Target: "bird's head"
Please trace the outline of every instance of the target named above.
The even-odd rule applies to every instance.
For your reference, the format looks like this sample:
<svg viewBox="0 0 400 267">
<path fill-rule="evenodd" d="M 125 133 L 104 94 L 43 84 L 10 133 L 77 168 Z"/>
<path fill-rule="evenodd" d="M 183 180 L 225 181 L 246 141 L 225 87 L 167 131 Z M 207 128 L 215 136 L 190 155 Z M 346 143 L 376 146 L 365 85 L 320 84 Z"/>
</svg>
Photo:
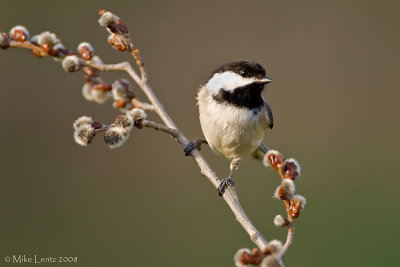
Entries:
<svg viewBox="0 0 400 267">
<path fill-rule="evenodd" d="M 266 76 L 265 69 L 258 63 L 251 61 L 234 61 L 236 62 L 228 63 L 223 65 L 213 72 L 206 86 L 212 96 L 216 101 L 230 104 L 241 107 L 254 108 L 261 106 L 264 102 L 261 93 L 264 88 L 264 85 L 271 82 L 272 80 Z"/>
</svg>

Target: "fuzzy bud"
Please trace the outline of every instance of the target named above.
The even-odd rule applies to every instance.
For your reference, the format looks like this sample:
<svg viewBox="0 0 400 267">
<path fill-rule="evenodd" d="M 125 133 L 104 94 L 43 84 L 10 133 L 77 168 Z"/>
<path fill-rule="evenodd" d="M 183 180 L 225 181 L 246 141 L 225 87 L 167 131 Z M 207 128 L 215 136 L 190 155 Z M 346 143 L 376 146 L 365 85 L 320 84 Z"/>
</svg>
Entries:
<svg viewBox="0 0 400 267">
<path fill-rule="evenodd" d="M 82 116 L 78 118 L 73 124 L 73 128 L 76 129 L 83 125 L 91 125 L 93 121 L 94 120 L 90 117 L 86 116 Z"/>
<path fill-rule="evenodd" d="M 68 72 L 74 72 L 79 70 L 81 66 L 80 61 L 78 57 L 74 55 L 70 55 L 72 56 L 68 56 L 63 59 L 62 64 L 63 69 Z"/>
<path fill-rule="evenodd" d="M 127 131 L 130 131 L 133 127 L 133 121 L 132 117 L 123 115 L 118 115 L 114 123 L 114 124 L 116 127 L 120 127 Z"/>
<path fill-rule="evenodd" d="M 147 115 L 145 111 L 139 108 L 135 108 L 127 112 L 127 116 L 131 117 L 133 120 L 135 124 L 135 126 L 140 126 L 142 121 L 146 119 L 147 117 Z"/>
<path fill-rule="evenodd" d="M 106 90 L 101 90 L 95 86 L 93 86 L 92 82 L 86 82 L 82 88 L 82 94 L 87 101 L 93 101 L 99 104 L 101 104 L 105 102 L 110 96 L 110 93 Z"/>
<path fill-rule="evenodd" d="M 281 241 L 277 240 L 271 240 L 268 244 L 264 250 L 264 254 L 267 255 L 275 255 L 279 256 L 280 252 L 281 253 L 283 246 Z"/>
<path fill-rule="evenodd" d="M 267 150 L 269 151 L 265 154 L 263 162 L 266 167 L 270 167 L 275 171 L 276 171 L 283 166 L 284 159 L 281 153 L 275 150 Z"/>
<path fill-rule="evenodd" d="M 95 134 L 95 130 L 91 125 L 87 124 L 84 124 L 75 129 L 74 134 L 74 138 L 75 142 L 79 144 L 79 145 L 86 146 L 91 143 L 92 140 Z"/>
<path fill-rule="evenodd" d="M 113 104 L 115 108 L 127 108 L 126 106 L 131 103 L 131 99 L 132 99 L 136 96 L 130 88 L 129 83 L 126 79 L 122 79 L 115 81 L 112 85 L 112 95 L 114 100 L 114 104 Z"/>
<path fill-rule="evenodd" d="M 306 198 L 304 196 L 297 194 L 293 196 L 293 200 L 296 202 L 302 203 L 301 204 L 301 209 L 304 209 L 307 201 L 306 202 Z"/>
<path fill-rule="evenodd" d="M 97 56 L 93 56 L 91 60 L 91 62 L 98 65 L 102 65 L 103 63 L 103 62 L 100 57 L 96 55 Z"/>
<path fill-rule="evenodd" d="M 289 223 L 289 221 L 281 215 L 276 215 L 275 219 L 274 217 L 274 222 L 275 226 L 280 227 L 284 227 L 288 225 Z"/>
<path fill-rule="evenodd" d="M 299 164 L 295 159 L 291 158 L 284 161 L 283 172 L 285 178 L 288 178 L 292 180 L 295 180 L 300 174 L 301 169 Z"/>
<path fill-rule="evenodd" d="M 251 257 L 251 251 L 247 248 L 241 248 L 236 252 L 234 256 L 234 260 L 235 266 L 240 267 L 242 267 L 249 266 L 251 261 L 250 260 L 249 258 Z"/>
<path fill-rule="evenodd" d="M 113 95 L 114 99 L 127 100 L 134 98 L 135 96 L 129 85 L 129 81 L 125 79 L 118 79 L 120 80 L 116 80 L 112 85 L 113 91 Z"/>
<path fill-rule="evenodd" d="M 100 19 L 99 17 L 98 23 L 102 26 L 107 28 L 111 31 L 109 32 L 117 32 L 116 23 L 117 20 L 119 20 L 119 17 L 118 17 L 112 13 L 104 10 L 105 9 L 103 9 L 99 11 Z"/>
<path fill-rule="evenodd" d="M 262 260 L 261 267 L 283 267 L 283 266 L 275 256 L 269 255 Z"/>
<path fill-rule="evenodd" d="M 90 83 L 85 83 L 83 87 L 82 88 L 82 94 L 84 98 L 88 101 L 94 101 L 94 100 L 91 93 L 92 87 Z"/>
<path fill-rule="evenodd" d="M 9 47 L 10 46 L 9 43 L 8 35 L 5 33 L 0 33 L 0 47 L 3 49 L 5 49 Z"/>
<path fill-rule="evenodd" d="M 36 45 L 38 45 L 38 41 L 39 35 L 34 35 L 30 38 L 30 42 Z"/>
<path fill-rule="evenodd" d="M 289 215 L 293 218 L 297 218 L 299 215 L 301 210 L 304 209 L 306 203 L 306 199 L 302 196 L 300 195 L 296 195 L 290 200 L 289 211 Z"/>
<path fill-rule="evenodd" d="M 83 42 L 78 45 L 78 49 L 77 49 L 82 58 L 86 60 L 91 60 L 93 56 L 94 52 L 94 48 L 92 47 L 90 43 L 86 42 Z"/>
<path fill-rule="evenodd" d="M 107 11 L 103 9 L 100 9 L 99 12 L 100 17 L 98 22 L 101 26 L 106 27 L 109 32 L 117 34 L 122 34 L 126 35 L 128 33 L 128 29 L 125 24 L 123 24 L 119 17 L 118 17 L 112 13 Z"/>
<path fill-rule="evenodd" d="M 277 188 L 274 194 L 274 198 L 275 198 L 283 200 L 290 198 L 293 194 L 295 190 L 295 186 L 293 181 L 290 179 L 283 179 L 280 186 Z"/>
<path fill-rule="evenodd" d="M 129 135 L 127 131 L 120 127 L 111 127 L 105 131 L 104 134 L 104 140 L 109 147 L 110 148 L 112 149 L 120 147 L 127 139 Z"/>
<path fill-rule="evenodd" d="M 58 43 L 54 45 L 53 49 L 56 50 L 67 50 L 65 46 L 60 42 L 58 42 Z"/>
<path fill-rule="evenodd" d="M 91 94 L 92 98 L 92 102 L 93 101 L 99 104 L 102 104 L 111 96 L 109 92 L 108 91 L 100 90 L 95 90 L 92 86 Z"/>
<path fill-rule="evenodd" d="M 24 42 L 29 39 L 29 31 L 23 26 L 19 25 L 14 27 L 10 30 L 9 35 L 12 40 L 20 42 Z"/>
<path fill-rule="evenodd" d="M 46 31 L 34 37 L 36 38 L 32 41 L 34 41 L 39 45 L 47 50 L 50 48 L 53 48 L 56 44 L 60 43 L 60 39 L 53 33 L 48 31 Z"/>
</svg>

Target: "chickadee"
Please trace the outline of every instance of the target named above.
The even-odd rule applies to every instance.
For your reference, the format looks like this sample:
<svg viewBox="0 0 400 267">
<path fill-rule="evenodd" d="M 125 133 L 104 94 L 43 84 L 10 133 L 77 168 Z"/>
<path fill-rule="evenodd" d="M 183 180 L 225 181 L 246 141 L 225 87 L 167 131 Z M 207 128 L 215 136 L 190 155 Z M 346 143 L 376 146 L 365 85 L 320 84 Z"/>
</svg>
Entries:
<svg viewBox="0 0 400 267">
<path fill-rule="evenodd" d="M 223 155 L 231 161 L 230 168 L 230 174 L 228 178 L 223 179 L 218 189 L 220 197 L 222 196 L 226 188 L 231 188 L 235 185 L 232 180 L 232 176 L 238 168 L 240 160 L 245 157 L 249 157 L 261 145 L 266 129 L 273 129 L 273 116 L 270 108 L 261 95 L 265 84 L 270 83 L 272 80 L 265 76 L 265 69 L 259 64 L 252 61 L 236 61 L 231 63 L 225 64 L 213 72 L 207 84 L 201 87 L 198 92 L 197 97 L 201 127 L 206 140 L 196 139 L 189 143 L 184 150 L 186 155 L 190 155 L 191 151 L 196 148 L 200 148 L 201 143 L 208 143 L 211 148 Z"/>
</svg>

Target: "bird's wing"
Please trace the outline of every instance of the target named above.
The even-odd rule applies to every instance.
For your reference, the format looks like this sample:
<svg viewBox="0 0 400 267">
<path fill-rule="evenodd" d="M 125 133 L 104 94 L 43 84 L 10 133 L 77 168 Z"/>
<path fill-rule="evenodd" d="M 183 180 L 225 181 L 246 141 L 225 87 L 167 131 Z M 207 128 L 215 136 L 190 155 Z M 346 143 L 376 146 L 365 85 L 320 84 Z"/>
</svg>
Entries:
<svg viewBox="0 0 400 267">
<path fill-rule="evenodd" d="M 268 104 L 267 102 L 263 102 L 265 103 L 266 115 L 269 121 L 269 128 L 272 129 L 274 124 L 273 114 L 272 113 L 271 109 Z"/>
</svg>

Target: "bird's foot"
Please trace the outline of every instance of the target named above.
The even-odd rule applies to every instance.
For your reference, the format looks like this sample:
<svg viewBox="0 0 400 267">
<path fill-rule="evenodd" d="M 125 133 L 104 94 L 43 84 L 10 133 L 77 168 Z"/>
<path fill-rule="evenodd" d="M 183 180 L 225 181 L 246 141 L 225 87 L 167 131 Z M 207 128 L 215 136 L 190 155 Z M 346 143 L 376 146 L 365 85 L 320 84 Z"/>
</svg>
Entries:
<svg viewBox="0 0 400 267">
<path fill-rule="evenodd" d="M 184 149 L 185 156 L 190 156 L 190 155 L 194 149 L 201 150 L 201 144 L 203 143 L 207 143 L 207 141 L 200 139 L 195 139 L 188 143 Z"/>
<path fill-rule="evenodd" d="M 234 188 L 235 183 L 233 181 L 231 178 L 226 178 L 222 180 L 218 188 L 219 197 L 220 196 L 222 196 L 225 192 L 227 188 L 230 189 Z"/>
</svg>

